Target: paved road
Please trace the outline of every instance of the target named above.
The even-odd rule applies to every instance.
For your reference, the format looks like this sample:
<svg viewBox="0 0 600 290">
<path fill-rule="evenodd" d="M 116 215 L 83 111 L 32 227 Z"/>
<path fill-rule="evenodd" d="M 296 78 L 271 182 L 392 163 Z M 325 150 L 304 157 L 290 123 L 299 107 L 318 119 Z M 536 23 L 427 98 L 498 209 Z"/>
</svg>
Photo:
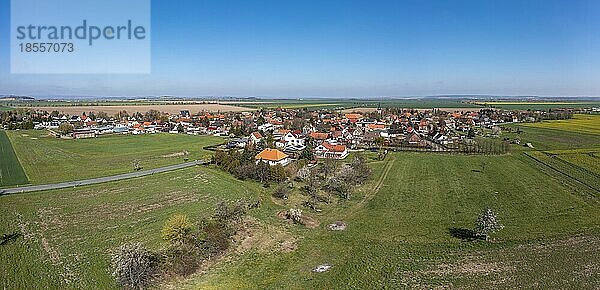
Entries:
<svg viewBox="0 0 600 290">
<path fill-rule="evenodd" d="M 189 162 L 153 169 L 134 172 L 111 176 L 102 177 L 84 180 L 75 181 L 52 184 L 38 185 L 20 187 L 14 188 L 0 189 L 0 195 L 5 194 L 39 191 L 55 189 L 75 187 L 80 186 L 101 183 L 115 181 L 143 176 L 180 169 L 197 165 L 204 164 L 205 161 L 201 160 Z"/>
</svg>

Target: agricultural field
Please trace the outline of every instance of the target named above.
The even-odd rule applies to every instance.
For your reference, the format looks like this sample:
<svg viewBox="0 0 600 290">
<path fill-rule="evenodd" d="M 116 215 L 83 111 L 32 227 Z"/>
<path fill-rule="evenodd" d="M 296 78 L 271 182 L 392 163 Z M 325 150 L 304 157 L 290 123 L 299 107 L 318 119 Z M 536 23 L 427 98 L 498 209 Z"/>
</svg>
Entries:
<svg viewBox="0 0 600 290">
<path fill-rule="evenodd" d="M 0 105 L 0 111 L 8 111 L 13 109 L 13 108 L 8 106 Z"/>
<path fill-rule="evenodd" d="M 251 111 L 255 109 L 246 107 L 221 104 L 204 104 L 187 103 L 183 104 L 144 104 L 134 105 L 130 104 L 126 105 L 100 105 L 94 106 L 84 105 L 66 106 L 68 105 L 52 106 L 27 106 L 22 108 L 34 108 L 38 110 L 46 111 L 50 112 L 55 110 L 70 115 L 79 115 L 85 112 L 104 112 L 110 115 L 114 115 L 119 112 L 124 110 L 131 114 L 137 112 L 144 113 L 153 110 L 157 110 L 161 112 L 165 112 L 171 114 L 179 114 L 181 110 L 189 110 L 190 113 L 195 114 L 202 112 L 234 112 Z"/>
<path fill-rule="evenodd" d="M 341 100 L 339 99 L 321 99 L 299 100 L 279 99 L 281 100 L 267 100 L 256 102 L 238 102 L 237 104 L 244 107 L 265 108 L 281 108 L 294 109 L 305 108 L 309 110 L 327 109 L 344 110 L 351 110 L 356 108 L 363 109 L 371 109 L 379 107 L 377 106 L 386 107 L 413 108 L 418 109 L 445 108 L 478 108 L 479 106 L 462 102 L 461 100 L 443 99 L 433 98 L 429 99 L 399 99 L 385 98 L 387 99 L 375 100 L 364 99 L 366 100 L 354 99 Z"/>
<path fill-rule="evenodd" d="M 600 133 L 599 129 L 600 115 L 575 115 L 573 119 L 567 120 L 558 120 L 535 123 L 510 124 L 505 126 L 513 129 L 513 133 L 503 133 L 506 137 L 522 139 L 522 144 L 527 142 L 532 143 L 536 150 L 582 149 L 600 148 Z M 522 131 L 518 134 L 514 132 L 518 129 Z"/>
<path fill-rule="evenodd" d="M 600 115 L 597 114 L 593 115 L 576 114 L 572 119 L 564 120 L 558 120 L 546 121 L 535 123 L 531 123 L 523 124 L 523 126 L 536 128 L 551 129 L 581 133 L 585 134 L 600 135 Z"/>
<path fill-rule="evenodd" d="M 24 184 L 28 183 L 27 177 L 14 151 L 10 141 L 7 136 L 5 130 L 0 130 L 0 187 L 4 187 L 17 185 Z"/>
<path fill-rule="evenodd" d="M 583 108 L 600 107 L 600 101 L 490 101 L 488 102 L 472 102 L 473 104 L 485 107 L 504 109 L 511 110 L 545 110 L 559 108 Z"/>
<path fill-rule="evenodd" d="M 161 133 L 141 135 L 114 135 L 88 139 L 68 140 L 55 138 L 46 131 L 34 130 L 6 131 L 31 184 L 43 184 L 84 179 L 130 172 L 134 169 L 133 161 L 138 161 L 140 166 L 144 169 L 150 169 L 184 162 L 184 158 L 195 160 L 209 158 L 212 153 L 203 149 L 205 146 L 223 143 L 223 139 L 219 137 Z"/>
</svg>

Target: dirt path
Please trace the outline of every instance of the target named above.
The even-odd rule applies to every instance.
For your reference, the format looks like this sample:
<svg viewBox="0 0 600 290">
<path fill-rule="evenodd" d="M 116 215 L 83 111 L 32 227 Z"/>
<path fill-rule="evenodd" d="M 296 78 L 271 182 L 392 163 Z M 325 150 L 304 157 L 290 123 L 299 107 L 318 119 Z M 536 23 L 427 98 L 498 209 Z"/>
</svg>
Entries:
<svg viewBox="0 0 600 290">
<path fill-rule="evenodd" d="M 375 184 L 375 186 L 365 194 L 364 198 L 349 209 L 347 214 L 347 218 L 351 218 L 353 216 L 368 202 L 376 195 L 383 185 L 393 165 L 396 158 L 395 156 L 391 156 L 389 161 L 383 166 L 385 166 L 384 170 Z"/>
</svg>

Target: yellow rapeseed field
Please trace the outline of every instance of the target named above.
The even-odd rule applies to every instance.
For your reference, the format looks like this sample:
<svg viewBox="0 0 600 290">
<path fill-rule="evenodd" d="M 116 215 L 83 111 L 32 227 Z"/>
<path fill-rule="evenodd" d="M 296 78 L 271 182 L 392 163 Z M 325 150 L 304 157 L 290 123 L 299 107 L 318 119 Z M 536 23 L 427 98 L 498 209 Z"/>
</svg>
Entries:
<svg viewBox="0 0 600 290">
<path fill-rule="evenodd" d="M 529 123 L 523 125 L 530 127 L 552 129 L 569 131 L 587 134 L 593 134 L 600 135 L 600 115 L 596 115 L 576 114 L 572 119 L 568 120 L 559 120 L 545 121 L 537 123 Z"/>
</svg>

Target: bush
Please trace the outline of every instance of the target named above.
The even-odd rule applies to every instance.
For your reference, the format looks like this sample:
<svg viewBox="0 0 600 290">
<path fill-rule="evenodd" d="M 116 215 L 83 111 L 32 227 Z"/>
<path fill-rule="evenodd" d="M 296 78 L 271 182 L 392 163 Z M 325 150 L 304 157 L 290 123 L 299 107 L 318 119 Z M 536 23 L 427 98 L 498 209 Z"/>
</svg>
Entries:
<svg viewBox="0 0 600 290">
<path fill-rule="evenodd" d="M 60 133 L 64 135 L 71 133 L 74 131 L 74 126 L 66 122 L 64 122 L 60 124 L 58 128 L 59 133 Z"/>
<path fill-rule="evenodd" d="M 287 173 L 284 167 L 283 166 L 278 164 L 274 166 L 270 166 L 269 171 L 269 180 L 279 182 L 283 181 L 287 179 Z"/>
<path fill-rule="evenodd" d="M 210 257 L 221 253 L 227 249 L 230 245 L 231 237 L 236 233 L 233 229 L 229 224 L 221 222 L 214 220 L 205 223 L 202 229 L 203 236 L 203 247 Z"/>
<path fill-rule="evenodd" d="M 172 244 L 184 244 L 190 237 L 192 226 L 187 216 L 181 214 L 177 214 L 170 217 L 165 223 L 161 231 L 162 239 Z"/>
<path fill-rule="evenodd" d="M 201 248 L 198 240 L 194 238 L 195 239 L 187 239 L 185 243 L 179 244 L 171 244 L 164 250 L 163 255 L 164 258 L 162 267 L 165 272 L 177 275 L 184 276 L 194 273 L 205 258 L 206 254 Z"/>
<path fill-rule="evenodd" d="M 275 190 L 273 193 L 273 197 L 281 199 L 287 199 L 291 191 L 289 187 L 285 185 L 279 185 Z"/>
<path fill-rule="evenodd" d="M 357 153 L 354 158 L 351 164 L 351 166 L 354 171 L 354 177 L 356 182 L 360 184 L 363 183 L 371 176 L 372 172 L 370 168 L 368 167 L 366 157 L 361 153 Z"/>
<path fill-rule="evenodd" d="M 302 210 L 300 209 L 290 209 L 288 213 L 289 218 L 296 223 L 301 223 L 302 217 Z"/>
<path fill-rule="evenodd" d="M 230 206 L 227 202 L 223 201 L 219 202 L 216 207 L 214 212 L 213 219 L 219 222 L 223 223 L 238 222 L 244 216 L 246 212 L 248 207 L 248 203 L 242 200 L 239 200 L 234 204 Z"/>
<path fill-rule="evenodd" d="M 307 166 L 305 166 L 298 170 L 296 176 L 299 180 L 306 181 L 311 175 L 311 171 L 309 167 Z"/>
<path fill-rule="evenodd" d="M 144 288 L 150 284 L 157 271 L 156 256 L 149 251 L 140 243 L 133 243 L 131 244 L 125 244 L 121 246 L 112 254 L 111 261 L 111 265 L 113 270 L 112 275 L 116 280 L 119 285 L 134 288 Z"/>
</svg>

